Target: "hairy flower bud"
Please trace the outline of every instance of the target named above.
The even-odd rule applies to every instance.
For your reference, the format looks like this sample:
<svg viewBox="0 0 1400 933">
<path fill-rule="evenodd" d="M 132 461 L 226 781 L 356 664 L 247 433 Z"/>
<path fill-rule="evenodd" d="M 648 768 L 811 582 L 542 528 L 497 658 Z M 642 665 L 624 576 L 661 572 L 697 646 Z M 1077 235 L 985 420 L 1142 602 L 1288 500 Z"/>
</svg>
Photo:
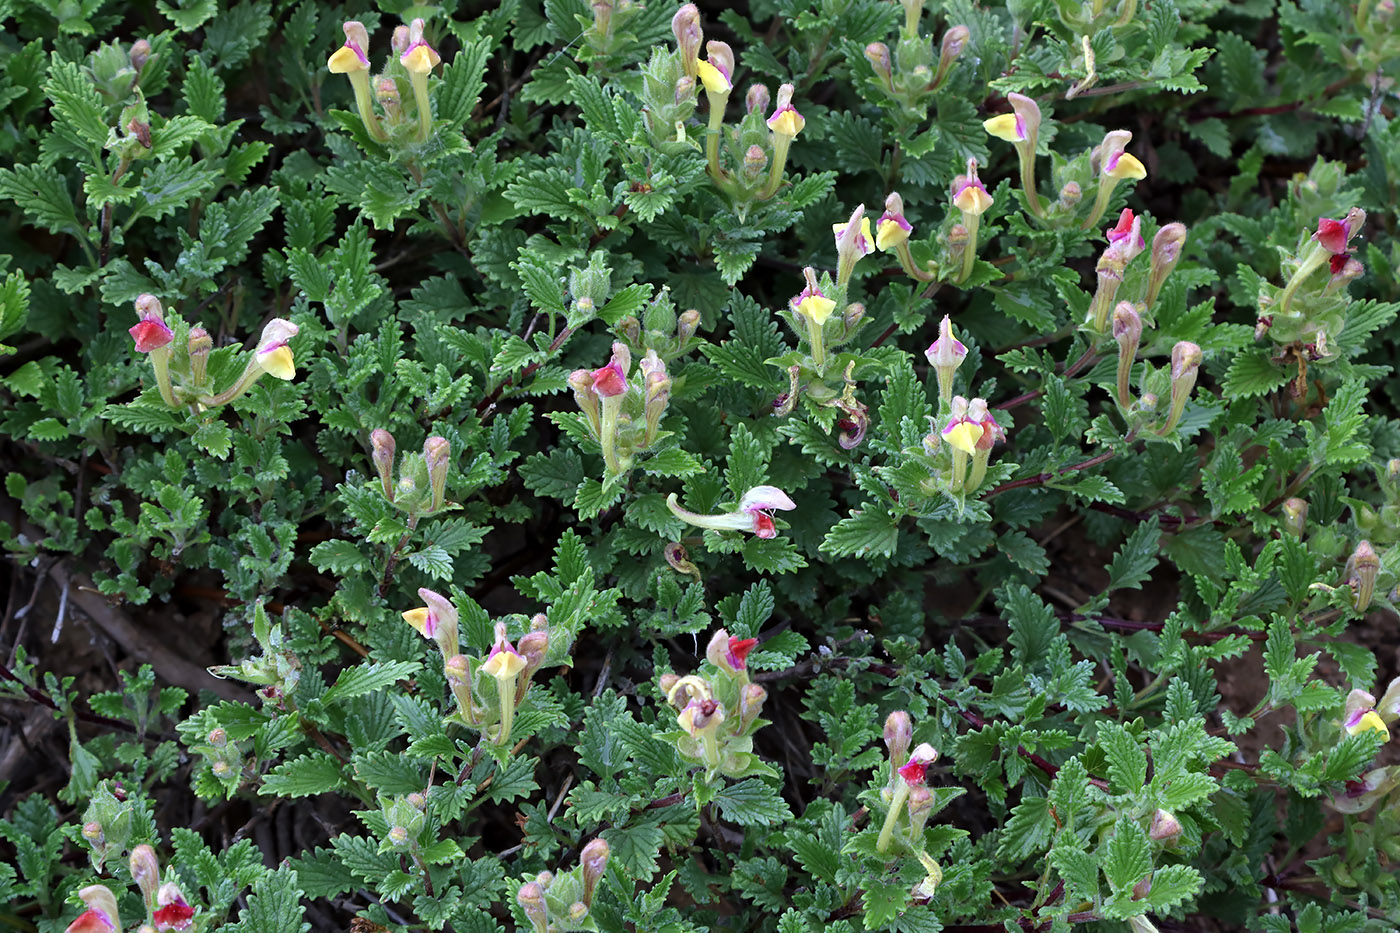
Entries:
<svg viewBox="0 0 1400 933">
<path fill-rule="evenodd" d="M 757 113 L 762 114 L 766 113 L 770 102 L 770 94 L 768 88 L 761 84 L 750 85 L 745 97 L 746 111 L 750 113 Z"/>
<path fill-rule="evenodd" d="M 1283 526 L 1286 532 L 1301 539 L 1305 531 L 1308 509 L 1308 504 L 1305 500 L 1295 497 L 1287 499 L 1282 505 L 1283 519 Z"/>
<path fill-rule="evenodd" d="M 865 56 L 870 63 L 875 74 L 887 88 L 892 89 L 892 63 L 890 51 L 887 45 L 881 42 L 872 42 L 866 46 L 864 52 Z"/>
<path fill-rule="evenodd" d="M 535 933 L 547 933 L 548 927 L 547 913 L 544 888 L 537 882 L 529 882 L 520 887 L 517 894 L 517 901 L 522 908 Z"/>
<path fill-rule="evenodd" d="M 1175 841 L 1182 831 L 1181 825 L 1175 816 L 1163 809 L 1157 809 L 1152 818 L 1148 834 L 1152 840 L 1169 844 Z"/>
<path fill-rule="evenodd" d="M 672 30 L 677 42 L 681 65 L 687 77 L 695 79 L 697 75 L 697 61 L 703 37 L 698 8 L 694 3 L 687 3 L 680 8 L 672 18 Z"/>
<path fill-rule="evenodd" d="M 591 907 L 595 889 L 598 881 L 604 873 L 610 854 L 609 844 L 603 838 L 596 838 L 586 845 L 580 854 L 580 863 L 582 867 L 584 890 L 582 899 L 584 904 Z"/>
<path fill-rule="evenodd" d="M 147 844 L 137 845 L 132 851 L 129 860 L 129 867 L 132 878 L 137 884 L 149 909 L 154 909 L 156 893 L 160 883 L 160 866 L 153 848 Z"/>
<path fill-rule="evenodd" d="M 1162 227 L 1153 238 L 1151 249 L 1151 263 L 1148 289 L 1145 300 L 1146 307 L 1152 308 L 1164 283 L 1178 262 L 1187 236 L 1187 229 L 1182 223 L 1171 223 Z"/>
<path fill-rule="evenodd" d="M 423 455 L 429 471 L 431 495 L 430 509 L 434 511 L 441 509 L 445 503 L 445 486 L 450 465 L 450 441 L 440 436 L 431 436 L 426 441 L 423 450 Z"/>
<path fill-rule="evenodd" d="M 152 45 L 145 39 L 139 39 L 133 43 L 129 52 L 129 59 L 133 70 L 139 73 L 152 55 Z"/>
<path fill-rule="evenodd" d="M 883 738 L 888 750 L 892 771 L 896 771 L 906 763 L 913 732 L 912 719 L 907 711 L 898 710 L 889 714 L 883 728 Z"/>
<path fill-rule="evenodd" d="M 372 459 L 386 498 L 392 502 L 394 497 L 393 471 L 396 449 L 395 438 L 386 430 L 378 428 L 371 432 Z"/>
<path fill-rule="evenodd" d="M 1171 388 L 1170 405 L 1167 418 L 1159 432 L 1164 435 L 1175 428 L 1180 419 L 1186 403 L 1195 384 L 1202 359 L 1202 352 L 1200 346 L 1188 341 L 1180 341 L 1173 348 L 1171 359 Z"/>
<path fill-rule="evenodd" d="M 1359 543 L 1349 559 L 1347 568 L 1348 582 L 1355 594 L 1354 606 L 1358 612 L 1364 612 L 1372 602 L 1376 580 L 1380 566 L 1379 557 L 1369 541 L 1364 540 Z"/>
</svg>

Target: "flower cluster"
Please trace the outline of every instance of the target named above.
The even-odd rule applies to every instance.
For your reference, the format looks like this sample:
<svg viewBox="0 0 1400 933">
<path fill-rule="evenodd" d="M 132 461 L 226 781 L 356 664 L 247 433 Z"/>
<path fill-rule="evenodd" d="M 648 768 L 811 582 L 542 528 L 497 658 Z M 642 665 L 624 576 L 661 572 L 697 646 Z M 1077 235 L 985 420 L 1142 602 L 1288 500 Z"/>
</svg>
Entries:
<svg viewBox="0 0 1400 933">
<path fill-rule="evenodd" d="M 129 874 L 140 890 L 146 911 L 144 930 L 164 931 L 184 931 L 191 929 L 196 911 L 186 900 L 178 883 L 174 879 L 162 882 L 158 858 L 150 845 L 142 844 L 132 849 L 129 860 Z M 78 894 L 86 909 L 66 927 L 65 933 L 123 933 L 116 897 L 109 887 L 99 884 L 93 884 L 79 890 Z"/>
<path fill-rule="evenodd" d="M 876 845 L 876 852 L 887 853 L 898 843 L 899 849 L 916 856 L 924 867 L 925 877 L 913 892 L 914 896 L 926 899 L 934 894 L 943 877 L 942 869 L 927 851 L 924 833 L 928 820 L 940 806 L 927 785 L 928 771 L 939 759 L 938 753 L 929 743 L 921 743 L 910 751 L 913 735 L 912 719 L 906 711 L 895 711 L 887 717 L 883 730 L 883 736 L 887 751 L 887 780 L 880 792 L 880 801 L 887 807 Z"/>
<path fill-rule="evenodd" d="M 650 450 L 666 434 L 660 430 L 661 419 L 669 405 L 672 382 L 665 363 L 655 349 L 647 349 L 635 378 L 631 371 L 632 352 L 627 343 L 618 341 L 613 344 L 611 357 L 605 365 L 595 370 L 577 369 L 567 377 L 575 399 L 584 416 L 589 433 L 598 442 L 602 452 L 607 478 L 620 477 L 630 469 L 637 454 Z"/>
<path fill-rule="evenodd" d="M 752 734 L 766 722 L 759 718 L 767 694 L 763 686 L 750 682 L 746 659 L 757 643 L 757 639 L 731 637 L 725 629 L 718 629 L 707 644 L 706 657 L 710 665 L 706 676 L 663 674 L 659 682 L 662 694 L 677 712 L 678 731 L 666 734 L 686 760 L 704 768 L 708 777 L 720 774 L 733 778 L 771 772 L 752 752 Z"/>
<path fill-rule="evenodd" d="M 425 440 L 421 455 L 410 453 L 398 459 L 398 473 L 395 479 L 396 441 L 392 434 L 381 428 L 370 432 L 371 457 L 384 497 L 402 511 L 408 513 L 410 526 L 414 526 L 420 518 L 446 509 L 459 507 L 446 501 L 446 486 L 451 464 L 451 444 L 446 438 L 434 435 Z"/>
<path fill-rule="evenodd" d="M 369 37 L 365 26 L 357 21 L 346 21 L 343 25 L 346 42 L 328 58 L 327 67 L 331 73 L 346 75 L 352 85 L 361 122 L 368 135 L 376 142 L 402 144 L 411 140 L 419 144 L 427 141 L 432 134 L 432 115 L 428 87 L 428 77 L 441 62 L 441 56 L 425 38 L 425 21 L 415 18 L 409 25 L 396 27 L 392 40 L 393 56 L 383 72 L 372 81 L 370 75 L 371 65 L 368 56 Z M 407 80 L 410 86 L 418 119 L 415 131 L 406 120 L 400 87 L 401 80 Z M 373 105 L 376 99 L 385 116 L 382 123 Z"/>
<path fill-rule="evenodd" d="M 551 644 L 547 617 L 540 613 L 531 620 L 530 629 L 520 638 L 518 647 L 509 640 L 505 622 L 496 622 L 494 642 L 485 657 L 471 657 L 459 651 L 459 614 L 452 600 L 426 588 L 420 588 L 418 593 L 425 605 L 402 613 L 403 619 L 423 636 L 436 644 L 443 659 L 443 670 L 457 706 L 456 720 L 477 730 L 493 745 L 502 750 L 509 749 L 515 711 L 526 697 L 534 675 L 546 661 L 547 654 L 561 655 L 566 646 Z"/>
<path fill-rule="evenodd" d="M 595 929 L 590 914 L 600 881 L 604 876 L 611 850 L 605 839 L 597 838 L 585 845 L 580 852 L 578 865 L 568 873 L 541 872 L 518 888 L 516 899 L 533 933 L 549 933 L 549 931 Z"/>
</svg>

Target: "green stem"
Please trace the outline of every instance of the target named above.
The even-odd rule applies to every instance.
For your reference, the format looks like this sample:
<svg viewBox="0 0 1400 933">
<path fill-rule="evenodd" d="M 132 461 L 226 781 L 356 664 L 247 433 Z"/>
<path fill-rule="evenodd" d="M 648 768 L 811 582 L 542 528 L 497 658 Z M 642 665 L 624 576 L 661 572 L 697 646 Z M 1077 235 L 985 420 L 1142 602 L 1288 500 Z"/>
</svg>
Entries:
<svg viewBox="0 0 1400 933">
<path fill-rule="evenodd" d="M 618 475 L 621 469 L 616 450 L 616 438 L 618 421 L 623 395 L 601 399 L 601 420 L 600 441 L 606 469 L 609 475 Z"/>
<path fill-rule="evenodd" d="M 786 162 L 793 138 L 785 135 L 774 133 L 773 138 L 773 157 L 770 166 L 768 180 L 757 196 L 758 200 L 766 200 L 774 196 L 781 185 Z"/>
<path fill-rule="evenodd" d="M 162 399 L 168 406 L 175 408 L 179 407 L 174 396 L 169 373 L 169 364 L 170 350 L 169 345 L 152 350 L 149 355 L 156 377 L 158 386 Z"/>
<path fill-rule="evenodd" d="M 513 725 L 515 691 L 514 678 L 497 678 L 497 683 L 500 708 L 500 730 L 497 742 L 499 746 L 508 747 Z"/>
<path fill-rule="evenodd" d="M 1331 255 L 1317 243 L 1313 242 L 1310 246 L 1311 251 L 1290 279 L 1280 297 L 1277 312 L 1281 314 L 1287 313 L 1291 301 L 1295 293 L 1305 279 L 1318 269 Z"/>
<path fill-rule="evenodd" d="M 1020 165 L 1021 183 L 1026 196 L 1028 205 L 1033 215 L 1039 218 L 1043 218 L 1043 209 L 1039 196 L 1035 176 L 1035 155 L 1028 145 L 1022 144 L 1017 146 L 1020 159 Z"/>
<path fill-rule="evenodd" d="M 903 809 L 909 793 L 909 785 L 900 779 L 897 784 L 890 806 L 878 837 L 876 846 L 877 852 L 883 853 L 889 849 L 892 838 L 894 827 L 900 813 Z"/>
<path fill-rule="evenodd" d="M 952 477 L 950 481 L 950 491 L 955 493 L 965 491 L 966 475 L 969 455 L 954 447 L 952 453 Z"/>
<path fill-rule="evenodd" d="M 976 491 L 982 484 L 985 479 L 991 451 L 978 448 L 972 458 L 972 472 L 966 481 L 964 491 L 971 493 Z"/>
<path fill-rule="evenodd" d="M 824 341 L 823 327 L 812 318 L 804 315 L 808 328 L 812 360 L 818 373 L 823 372 L 826 359 Z"/>
<path fill-rule="evenodd" d="M 427 76 L 411 72 L 411 82 L 419 115 L 419 133 L 420 141 L 426 141 L 431 135 L 432 120 L 431 109 L 427 86 Z"/>
<path fill-rule="evenodd" d="M 1082 229 L 1088 230 L 1094 227 L 1102 217 L 1119 180 L 1108 176 L 1101 176 L 1096 196 L 1090 215 L 1082 225 Z"/>
<path fill-rule="evenodd" d="M 374 111 L 368 73 L 364 71 L 351 71 L 349 75 L 355 95 L 358 112 L 366 129 L 374 139 L 380 142 L 387 141 L 388 137 L 381 125 Z M 419 90 L 415 79 L 415 93 Z M 424 88 L 424 100 L 426 96 L 426 88 Z"/>
<path fill-rule="evenodd" d="M 964 213 L 964 225 L 968 231 L 968 240 L 959 276 L 958 283 L 964 282 L 970 277 L 976 258 L 978 230 L 980 222 L 980 215 Z"/>
</svg>

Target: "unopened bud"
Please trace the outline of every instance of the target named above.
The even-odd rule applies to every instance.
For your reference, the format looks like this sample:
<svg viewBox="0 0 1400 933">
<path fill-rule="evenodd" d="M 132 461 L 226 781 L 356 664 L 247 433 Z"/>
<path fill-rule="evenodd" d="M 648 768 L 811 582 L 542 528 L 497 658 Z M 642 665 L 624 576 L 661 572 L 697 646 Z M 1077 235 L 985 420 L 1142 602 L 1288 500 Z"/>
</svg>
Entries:
<svg viewBox="0 0 1400 933">
<path fill-rule="evenodd" d="M 761 84 L 754 84 L 748 90 L 745 97 L 746 111 L 752 113 L 766 114 L 770 103 L 770 93 L 767 87 Z"/>
<path fill-rule="evenodd" d="M 536 632 L 547 630 L 549 623 L 548 617 L 546 613 L 535 613 L 530 620 L 530 631 Z"/>
<path fill-rule="evenodd" d="M 205 329 L 197 326 L 189 331 L 187 342 L 187 349 L 191 370 L 191 380 L 194 385 L 202 385 L 206 379 L 208 358 L 212 349 L 212 339 Z"/>
<path fill-rule="evenodd" d="M 128 133 L 136 138 L 137 142 L 145 149 L 152 149 L 151 129 L 149 123 L 134 118 L 127 123 L 125 128 Z"/>
<path fill-rule="evenodd" d="M 233 772 L 232 765 L 227 761 L 221 759 L 213 762 L 211 765 L 211 771 L 218 779 L 223 779 L 231 776 Z"/>
<path fill-rule="evenodd" d="M 585 905 L 591 906 L 597 882 L 604 873 L 610 854 L 609 844 L 603 838 L 596 838 L 586 845 L 580 855 L 584 888 L 582 900 Z"/>
<path fill-rule="evenodd" d="M 751 181 L 758 179 L 762 174 L 768 163 L 768 156 L 761 147 L 755 144 L 750 146 L 745 153 L 742 169 L 746 177 Z"/>
<path fill-rule="evenodd" d="M 386 430 L 378 428 L 371 432 L 372 458 L 376 471 L 381 481 L 383 491 L 386 498 L 393 502 L 394 494 L 393 471 L 396 449 L 395 438 Z"/>
<path fill-rule="evenodd" d="M 1301 538 L 1305 532 L 1308 509 L 1308 503 L 1301 498 L 1293 497 L 1288 499 L 1282 504 L 1283 522 L 1284 530 L 1295 537 Z"/>
<path fill-rule="evenodd" d="M 210 746 L 217 749 L 226 747 L 228 741 L 226 732 L 223 728 L 217 727 L 208 733 L 206 740 Z"/>
<path fill-rule="evenodd" d="M 1149 874 L 1136 883 L 1132 889 L 1131 896 L 1132 900 L 1142 900 L 1148 897 L 1152 886 L 1152 875 Z"/>
<path fill-rule="evenodd" d="M 676 104 L 682 104 L 689 100 L 695 93 L 695 89 L 696 79 L 690 76 L 682 75 L 676 82 L 675 86 L 674 99 Z"/>
<path fill-rule="evenodd" d="M 741 730 L 748 728 L 760 714 L 767 697 L 767 690 L 758 684 L 751 683 L 744 686 L 740 696 L 740 726 Z"/>
<path fill-rule="evenodd" d="M 521 886 L 517 894 L 517 901 L 522 908 L 533 929 L 534 933 L 547 933 L 548 927 L 544 888 L 537 882 L 530 882 Z"/>
<path fill-rule="evenodd" d="M 420 792 L 412 792 L 405 797 L 406 802 L 415 809 L 420 810 L 425 809 L 427 802 L 426 796 Z"/>
<path fill-rule="evenodd" d="M 1371 604 L 1380 564 L 1379 557 L 1369 541 L 1362 540 L 1357 546 L 1348 562 L 1348 581 L 1355 593 L 1354 606 L 1358 612 L 1364 612 Z"/>
<path fill-rule="evenodd" d="M 1082 199 L 1082 191 L 1081 186 L 1077 183 L 1072 181 L 1065 184 L 1060 191 L 1059 202 L 1061 209 L 1066 212 L 1072 210 Z"/>
<path fill-rule="evenodd" d="M 942 85 L 951 67 L 966 47 L 970 34 L 969 28 L 964 25 L 955 25 L 945 33 L 941 44 L 939 61 L 936 73 L 932 83 L 936 86 Z"/>
<path fill-rule="evenodd" d="M 391 47 L 393 52 L 396 57 L 400 57 L 407 51 L 410 44 L 410 34 L 409 27 L 405 25 L 400 25 L 394 28 L 391 39 Z"/>
<path fill-rule="evenodd" d="M 892 87 L 892 62 L 889 48 L 883 42 L 872 42 L 866 46 L 864 53 L 872 68 L 875 73 L 885 85 Z"/>
<path fill-rule="evenodd" d="M 1179 261 L 1187 235 L 1187 229 L 1182 223 L 1171 223 L 1162 227 L 1153 238 L 1151 249 L 1151 264 L 1148 289 L 1144 304 L 1149 308 L 1153 305 L 1165 281 Z"/>
<path fill-rule="evenodd" d="M 433 436 L 428 438 L 424 445 L 423 454 L 429 473 L 431 496 L 430 509 L 434 511 L 441 509 L 445 503 L 445 486 L 449 469 L 451 448 L 448 440 L 440 436 Z"/>
<path fill-rule="evenodd" d="M 394 124 L 400 123 L 402 118 L 401 97 L 397 83 L 393 78 L 383 74 L 374 83 L 375 96 L 384 111 L 389 123 Z"/>
<path fill-rule="evenodd" d="M 672 30 L 677 42 L 682 67 L 687 77 L 694 79 L 697 74 L 697 60 L 703 37 L 698 8 L 694 3 L 687 3 L 680 8 L 672 19 Z"/>
<path fill-rule="evenodd" d="M 1167 417 L 1159 433 L 1166 434 L 1176 427 L 1196 381 L 1200 364 L 1202 360 L 1202 352 L 1199 346 L 1189 341 L 1180 341 L 1173 348 L 1171 359 L 1171 386 L 1170 405 Z"/>
<path fill-rule="evenodd" d="M 105 843 L 105 837 L 103 827 L 101 823 L 96 821 L 89 821 L 82 826 L 82 836 L 92 845 L 99 846 Z"/>
<path fill-rule="evenodd" d="M 129 59 L 133 70 L 139 73 L 149 59 L 152 53 L 152 47 L 148 41 L 143 38 L 134 42 L 129 52 Z"/>
<path fill-rule="evenodd" d="M 700 313 L 693 308 L 682 313 L 678 318 L 677 335 L 679 342 L 683 345 L 695 336 L 701 321 Z"/>
<path fill-rule="evenodd" d="M 588 916 L 589 910 L 588 905 L 579 900 L 570 905 L 568 916 L 570 922 L 576 924 L 580 922 Z"/>
<path fill-rule="evenodd" d="M 635 316 L 629 315 L 618 320 L 615 329 L 618 335 L 622 337 L 630 344 L 637 345 L 641 343 L 642 328 L 641 323 Z"/>
<path fill-rule="evenodd" d="M 1132 304 L 1126 301 L 1119 302 L 1114 311 L 1112 321 L 1112 334 L 1119 346 L 1117 374 L 1117 399 L 1120 405 L 1125 408 L 1130 404 L 1129 389 L 1131 370 L 1138 349 L 1143 328 L 1141 318 Z"/>
<path fill-rule="evenodd" d="M 553 872 L 546 870 L 538 873 L 535 878 L 535 882 L 539 884 L 542 888 L 547 890 L 554 883 L 555 877 Z"/>
<path fill-rule="evenodd" d="M 400 826 L 394 826 L 388 830 L 387 838 L 391 845 L 397 848 L 402 848 L 408 845 L 410 839 L 408 830 L 404 827 Z"/>
<path fill-rule="evenodd" d="M 129 867 L 132 878 L 137 884 L 149 909 L 154 909 L 156 894 L 160 884 L 160 866 L 153 848 L 147 844 L 137 845 L 132 851 L 129 860 Z"/>
<path fill-rule="evenodd" d="M 658 681 L 659 688 L 663 696 L 669 698 L 672 692 L 681 679 L 679 675 L 669 672 L 661 675 Z"/>
<path fill-rule="evenodd" d="M 1157 809 L 1152 818 L 1148 835 L 1151 840 L 1166 843 L 1171 843 L 1181 834 L 1182 828 L 1176 817 L 1164 809 Z"/>
<path fill-rule="evenodd" d="M 891 713 L 886 719 L 883 730 L 883 738 L 888 750 L 892 771 L 897 770 L 907 762 L 909 748 L 911 744 L 913 732 L 912 720 L 908 712 L 900 710 Z"/>
<path fill-rule="evenodd" d="M 517 645 L 518 653 L 526 660 L 525 673 L 531 673 L 539 668 L 545 657 L 549 642 L 549 634 L 544 631 L 530 631 L 522 636 Z"/>
</svg>

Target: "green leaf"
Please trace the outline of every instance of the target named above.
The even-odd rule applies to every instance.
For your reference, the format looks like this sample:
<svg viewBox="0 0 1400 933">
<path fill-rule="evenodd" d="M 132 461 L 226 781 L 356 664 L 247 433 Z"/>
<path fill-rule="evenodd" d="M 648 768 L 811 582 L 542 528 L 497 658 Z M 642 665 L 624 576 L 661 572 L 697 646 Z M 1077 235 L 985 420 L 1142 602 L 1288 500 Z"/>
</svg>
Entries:
<svg viewBox="0 0 1400 933">
<path fill-rule="evenodd" d="M 282 865 L 274 871 L 269 872 L 253 884 L 247 900 L 247 907 L 240 911 L 237 923 L 228 928 L 233 933 L 305 933 L 311 929 L 311 924 L 303 920 L 304 910 L 300 903 L 303 892 L 298 885 L 297 872 L 288 865 Z"/>
<path fill-rule="evenodd" d="M 1099 725 L 1097 744 L 1107 758 L 1110 782 L 1115 792 L 1129 794 L 1138 792 L 1145 785 L 1147 764 L 1146 754 L 1140 742 L 1118 723 L 1104 722 Z"/>
<path fill-rule="evenodd" d="M 1002 829 L 997 845 L 997 856 L 1013 863 L 1018 863 L 1044 849 L 1049 843 L 1055 827 L 1054 818 L 1050 812 L 1048 797 L 1027 796 L 1015 807 Z"/>
<path fill-rule="evenodd" d="M 894 553 L 898 540 L 898 517 L 885 508 L 867 508 L 862 510 L 852 510 L 847 518 L 842 519 L 832 526 L 820 546 L 820 550 L 833 556 L 888 557 Z"/>
<path fill-rule="evenodd" d="M 415 661 L 387 661 L 383 662 L 366 662 L 354 667 L 343 669 L 333 686 L 329 688 L 321 698 L 322 703 L 328 705 L 343 700 L 373 692 L 410 677 L 419 671 L 423 665 Z"/>
<path fill-rule="evenodd" d="M 1151 572 L 1159 562 L 1158 547 L 1161 529 L 1155 514 L 1151 519 L 1136 526 L 1107 568 L 1110 575 L 1108 591 L 1126 588 L 1139 589 L 1144 581 L 1150 578 Z"/>
<path fill-rule="evenodd" d="M 1115 825 L 1113 835 L 1102 849 L 1102 865 L 1104 874 L 1115 895 L 1131 892 L 1132 887 L 1149 875 L 1152 868 L 1150 843 L 1143 829 L 1129 817 L 1124 814 Z"/>
<path fill-rule="evenodd" d="M 741 826 L 769 826 L 779 824 L 791 819 L 792 814 L 787 804 L 773 788 L 756 778 L 749 778 L 721 789 L 716 795 L 715 801 L 719 806 L 723 817 Z"/>
<path fill-rule="evenodd" d="M 341 788 L 343 784 L 340 764 L 329 755 L 322 752 L 314 752 L 297 759 L 283 763 L 263 776 L 261 789 L 263 793 L 284 797 L 299 797 L 316 795 Z"/>
</svg>

